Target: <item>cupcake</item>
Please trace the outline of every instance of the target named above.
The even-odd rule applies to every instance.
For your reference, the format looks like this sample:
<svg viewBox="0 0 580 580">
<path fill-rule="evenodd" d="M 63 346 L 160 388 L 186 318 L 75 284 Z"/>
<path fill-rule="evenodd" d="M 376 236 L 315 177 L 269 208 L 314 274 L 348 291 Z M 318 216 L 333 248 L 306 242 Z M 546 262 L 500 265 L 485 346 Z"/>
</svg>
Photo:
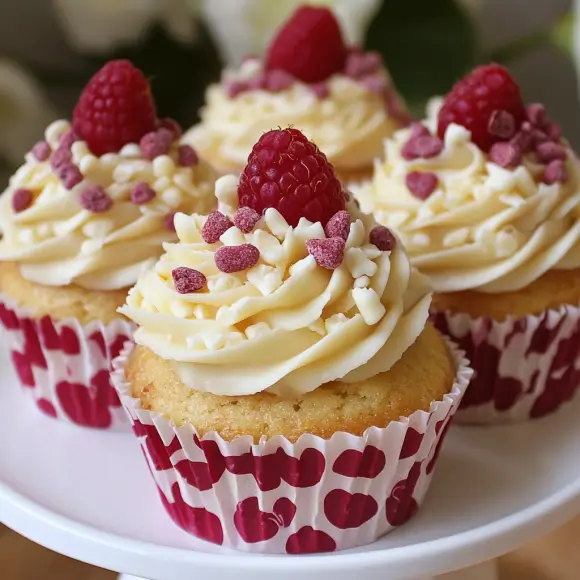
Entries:
<svg viewBox="0 0 580 580">
<path fill-rule="evenodd" d="M 519 421 L 550 414 L 573 396 L 580 382 L 578 345 L 580 341 L 580 161 L 541 104 L 524 105 L 519 87 L 506 69 L 494 64 L 480 67 L 458 83 L 443 101 L 432 102 L 426 121 L 399 132 L 386 143 L 386 162 L 376 164 L 372 183 L 355 191 L 364 211 L 372 211 L 379 222 L 397 230 L 410 255 L 413 264 L 430 278 L 435 292 L 432 306 L 434 323 L 462 346 L 476 371 L 458 416 L 462 421 L 484 423 Z"/>
<path fill-rule="evenodd" d="M 214 174 L 209 166 L 199 160 L 193 147 L 179 144 L 179 125 L 169 120 L 158 121 L 148 82 L 128 61 L 113 61 L 104 66 L 87 85 L 75 109 L 72 123 L 57 120 L 46 129 L 45 139 L 37 143 L 27 155 L 24 165 L 17 170 L 0 201 L 0 318 L 11 343 L 12 360 L 25 391 L 47 415 L 85 426 L 110 429 L 123 424 L 124 414 L 109 380 L 111 359 L 131 334 L 131 323 L 117 312 L 142 269 L 160 255 L 162 242 L 176 239 L 173 218 L 175 211 L 209 212 L 215 206 Z"/>
<path fill-rule="evenodd" d="M 246 165 L 248 152 L 263 133 L 276 126 L 296 126 L 318 145 L 327 155 L 340 177 L 346 182 L 368 179 L 372 173 L 373 160 L 382 154 L 383 140 L 409 121 L 408 114 L 393 86 L 379 54 L 346 46 L 338 22 L 329 8 L 301 6 L 275 35 L 263 61 L 256 58 L 248 58 L 238 70 L 225 70 L 220 83 L 208 87 L 205 106 L 201 112 L 201 123 L 185 134 L 185 141 L 193 145 L 221 174 L 241 172 Z"/>
<path fill-rule="evenodd" d="M 369 543 L 413 517 L 426 492 L 446 430 L 471 374 L 461 357 L 427 322 L 431 295 L 424 278 L 412 270 L 403 247 L 386 227 L 377 226 L 371 217 L 363 215 L 343 190 L 325 156 L 296 129 L 267 132 L 254 147 L 240 179 L 225 175 L 215 184 L 219 210 L 207 216 L 177 214 L 175 221 L 179 242 L 165 245 L 165 253 L 154 267 L 144 272 L 120 311 L 136 323 L 135 346 L 129 345 L 115 362 L 113 381 L 133 422 L 166 510 L 178 525 L 199 538 L 239 550 L 268 553 L 298 553 L 331 551 Z M 310 179 L 300 185 L 300 195 L 290 197 L 281 193 L 278 182 L 303 179 L 294 168 L 311 167 Z M 257 192 L 253 180 L 264 182 Z"/>
</svg>

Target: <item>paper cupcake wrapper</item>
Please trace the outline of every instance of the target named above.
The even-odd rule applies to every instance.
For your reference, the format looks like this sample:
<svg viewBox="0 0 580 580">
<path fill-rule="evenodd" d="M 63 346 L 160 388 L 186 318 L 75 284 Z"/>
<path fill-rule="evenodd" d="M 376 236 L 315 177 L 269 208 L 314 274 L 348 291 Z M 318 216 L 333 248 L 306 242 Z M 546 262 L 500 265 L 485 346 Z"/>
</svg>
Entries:
<svg viewBox="0 0 580 580">
<path fill-rule="evenodd" d="M 111 364 L 114 357 L 118 355 L 125 343 L 133 336 L 133 324 L 122 319 L 116 320 L 107 325 L 95 321 L 84 326 L 75 318 L 55 322 L 49 315 L 37 319 L 25 308 L 19 306 L 8 296 L 0 294 L 0 322 L 4 329 L 4 337 L 10 351 L 11 359 L 23 390 L 43 413 L 59 420 L 85 427 L 113 430 L 130 430 L 130 424 L 110 380 Z"/>
<path fill-rule="evenodd" d="M 341 432 L 327 440 L 305 433 L 294 444 L 281 435 L 254 444 L 251 437 L 241 437 L 227 443 L 214 431 L 201 438 L 190 424 L 178 427 L 160 414 L 143 409 L 126 382 L 124 368 L 133 346 L 128 345 L 114 363 L 113 382 L 128 413 L 166 510 L 177 525 L 198 538 L 226 547 L 249 552 L 293 554 L 336 551 L 370 543 L 409 520 L 416 512 L 427 491 L 445 435 L 472 373 L 462 353 L 449 343 L 456 368 L 456 377 L 451 391 L 440 401 L 432 403 L 429 411 L 419 411 L 384 428 L 369 427 L 361 437 Z"/>
<path fill-rule="evenodd" d="M 571 400 L 580 386 L 580 307 L 564 306 L 557 310 L 548 310 L 539 315 L 508 319 L 500 322 L 487 318 L 472 319 L 469 315 L 438 312 L 432 314 L 432 321 L 439 331 L 453 339 L 465 353 L 474 371 L 474 375 L 463 399 L 456 419 L 459 424 L 492 424 L 520 422 L 549 415 Z"/>
</svg>

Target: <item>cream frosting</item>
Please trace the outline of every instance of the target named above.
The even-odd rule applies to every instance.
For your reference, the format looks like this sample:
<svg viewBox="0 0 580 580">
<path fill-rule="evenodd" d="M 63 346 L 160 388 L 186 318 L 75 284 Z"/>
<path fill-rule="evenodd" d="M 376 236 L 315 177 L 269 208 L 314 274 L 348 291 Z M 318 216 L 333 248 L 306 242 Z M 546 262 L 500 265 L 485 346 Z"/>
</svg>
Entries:
<svg viewBox="0 0 580 580">
<path fill-rule="evenodd" d="M 413 264 L 429 277 L 436 292 L 444 293 L 471 289 L 483 292 L 498 293 L 518 290 L 530 284 L 551 269 L 574 269 L 580 267 L 580 161 L 565 142 L 568 179 L 564 182 L 548 185 L 542 182 L 544 168 L 533 154 L 526 154 L 521 165 L 512 169 L 505 169 L 491 162 L 488 156 L 472 142 L 470 132 L 453 123 L 447 129 L 441 154 L 429 159 L 406 160 L 402 155 L 402 150 L 410 135 L 410 129 L 401 130 L 385 143 L 385 162 L 375 162 L 374 178 L 371 182 L 353 190 L 364 211 L 373 212 L 378 221 L 396 230 L 407 248 Z M 406 184 L 406 175 L 414 171 L 434 173 L 439 181 L 435 190 L 424 202 L 412 195 Z M 436 132 L 436 119 L 440 101 L 435 101 L 430 104 L 428 118 L 424 123 L 432 132 Z"/>
<path fill-rule="evenodd" d="M 381 251 L 369 242 L 369 233 L 376 224 L 350 201 L 348 209 L 351 221 L 342 264 L 332 271 L 319 266 L 306 249 L 305 241 L 326 237 L 322 225 L 302 219 L 296 228 L 290 227 L 277 210 L 268 208 L 252 232 L 244 234 L 236 227 L 230 227 L 215 244 L 207 244 L 202 237 L 205 216 L 177 214 L 175 220 L 179 242 L 164 244 L 165 252 L 154 267 L 143 273 L 120 311 L 139 325 L 134 339 L 166 360 L 172 361 L 182 381 L 191 388 L 220 395 L 248 395 L 267 390 L 280 395 L 301 395 L 331 381 L 352 382 L 364 380 L 390 369 L 424 329 L 432 296 L 425 278 L 413 270 L 403 247 L 398 243 L 392 251 Z M 218 270 L 214 260 L 216 252 L 223 246 L 236 246 L 251 243 L 261 252 L 259 262 L 250 269 L 230 274 Z M 184 266 L 205 274 L 208 283 L 203 290 L 182 295 L 174 289 L 172 271 Z M 237 178 L 225 175 L 216 184 L 219 211 L 232 218 L 237 208 Z"/>
<path fill-rule="evenodd" d="M 27 154 L 25 163 L 14 175 L 0 202 L 0 225 L 3 235 L 0 245 L 0 260 L 17 262 L 24 278 L 43 285 L 64 286 L 72 283 L 88 289 L 110 290 L 130 287 L 135 283 L 141 270 L 161 253 L 161 243 L 177 237 L 166 226 L 168 215 L 178 211 L 210 212 L 216 204 L 213 194 L 214 174 L 206 163 L 201 162 L 189 167 L 180 167 L 178 161 L 178 141 L 173 142 L 168 153 L 149 160 L 144 158 L 138 144 L 128 144 L 117 155 L 112 153 L 97 157 L 91 154 L 85 142 L 77 141 L 71 145 L 72 162 L 80 171 L 82 180 L 69 190 L 63 185 L 48 159 L 40 162 L 33 153 Z M 106 212 L 92 213 L 80 205 L 81 194 L 90 186 L 101 186 L 112 200 L 112 207 Z M 47 143 L 54 152 L 59 146 L 59 140 L 71 130 L 68 121 L 57 121 L 47 128 L 45 136 Z M 155 191 L 156 197 L 149 202 L 139 205 L 131 202 L 131 190 L 137 183 L 146 183 Z M 33 195 L 31 206 L 16 213 L 13 208 L 13 195 L 21 188 L 31 191 Z"/>
<path fill-rule="evenodd" d="M 206 92 L 206 104 L 201 113 L 201 123 L 185 134 L 184 140 L 194 146 L 221 171 L 239 171 L 245 166 L 249 152 L 263 133 L 277 127 L 296 126 L 323 151 L 338 171 L 356 171 L 370 167 L 375 157 L 381 156 L 383 140 L 402 125 L 395 111 L 404 111 L 404 107 L 395 92 L 387 73 L 384 69 L 382 73 L 391 94 L 391 114 L 383 96 L 368 89 L 361 82 L 338 73 L 327 81 L 328 97 L 320 99 L 308 85 L 296 81 L 287 89 L 280 92 L 271 92 L 264 90 L 251 90 L 242 92 L 233 98 L 229 96 L 224 83 L 211 85 Z M 243 65 L 240 71 L 228 74 L 244 78 L 255 73 L 262 66 L 258 60 L 250 60 Z"/>
</svg>

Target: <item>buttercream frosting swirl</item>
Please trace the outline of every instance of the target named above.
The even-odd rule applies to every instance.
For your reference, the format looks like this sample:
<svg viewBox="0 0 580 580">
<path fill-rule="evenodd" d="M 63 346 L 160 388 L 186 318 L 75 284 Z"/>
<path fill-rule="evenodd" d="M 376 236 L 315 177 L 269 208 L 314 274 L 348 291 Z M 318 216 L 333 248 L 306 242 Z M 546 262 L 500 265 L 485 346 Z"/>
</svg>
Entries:
<svg viewBox="0 0 580 580">
<path fill-rule="evenodd" d="M 64 151 L 70 158 L 74 181 L 67 183 L 54 158 L 63 148 L 63 140 L 71 135 L 69 122 L 57 121 L 48 127 L 38 153 L 27 153 L 25 164 L 14 174 L 0 202 L 0 227 L 4 235 L 0 245 L 0 260 L 18 263 L 22 275 L 28 280 L 49 286 L 65 286 L 73 283 L 87 289 L 106 290 L 127 288 L 133 285 L 144 266 L 161 253 L 161 243 L 176 237 L 169 222 L 173 213 L 180 211 L 210 212 L 216 203 L 213 194 L 214 173 L 206 163 L 196 161 L 194 152 L 189 151 L 189 159 L 180 161 L 184 153 L 176 139 L 172 142 L 167 152 L 152 159 L 145 158 L 138 144 L 128 144 L 118 153 L 111 153 L 98 157 L 92 155 L 84 141 L 69 142 L 70 152 Z M 96 211 L 87 210 L 86 192 L 95 189 L 107 203 Z M 24 208 L 15 207 L 16 198 L 23 189 L 30 197 L 30 203 Z M 150 199 L 132 200 L 132 192 L 139 183 Z"/>
<path fill-rule="evenodd" d="M 369 235 L 376 224 L 372 218 L 361 213 L 352 201 L 348 204 L 350 226 L 342 263 L 335 269 L 322 268 L 306 248 L 306 241 L 326 238 L 322 225 L 302 219 L 296 228 L 290 227 L 277 210 L 269 208 L 249 234 L 231 226 L 216 243 L 205 243 L 203 236 L 204 216 L 177 214 L 175 221 L 179 242 L 164 244 L 165 252 L 154 267 L 143 273 L 120 311 L 139 325 L 134 339 L 166 360 L 172 361 L 181 380 L 191 388 L 220 395 L 246 395 L 267 391 L 282 395 L 300 395 L 331 381 L 353 382 L 367 379 L 391 368 L 425 328 L 431 296 L 424 277 L 413 270 L 402 246 L 397 243 L 392 251 L 382 251 L 369 242 Z M 259 263 L 247 270 L 226 274 L 216 266 L 215 255 L 224 246 L 238 246 L 251 243 L 260 252 Z M 225 175 L 216 184 L 219 211 L 232 218 L 237 208 L 237 178 Z M 201 272 L 208 282 L 200 291 L 181 294 L 174 287 L 172 272 L 183 267 Z"/>
<path fill-rule="evenodd" d="M 262 89 L 247 90 L 233 96 L 228 93 L 227 84 L 233 80 L 259 74 L 262 66 L 258 60 L 250 60 L 243 64 L 240 70 L 226 73 L 224 82 L 209 86 L 206 95 L 206 103 L 201 112 L 201 123 L 186 134 L 184 139 L 195 147 L 219 169 L 225 172 L 239 172 L 246 164 L 248 153 L 264 132 L 279 126 L 296 126 L 321 149 L 339 172 L 360 170 L 370 167 L 374 159 L 382 153 L 382 141 L 401 126 L 406 112 L 384 68 L 374 80 L 383 78 L 385 91 L 373 90 L 358 80 L 342 74 L 333 75 L 325 84 L 326 97 L 320 98 L 312 86 L 296 81 L 283 91 L 275 92 Z"/>
<path fill-rule="evenodd" d="M 549 184 L 543 182 L 545 167 L 534 153 L 526 153 L 518 167 L 505 168 L 491 161 L 490 157 L 472 142 L 470 132 L 460 126 L 452 124 L 447 128 L 441 153 L 430 158 L 405 159 L 403 150 L 410 137 L 412 129 L 401 130 L 385 143 L 385 162 L 375 162 L 374 179 L 369 183 L 353 190 L 364 211 L 373 212 L 379 222 L 395 229 L 406 246 L 414 265 L 430 278 L 435 291 L 441 293 L 468 290 L 497 293 L 520 290 L 551 269 L 574 269 L 580 267 L 580 167 L 577 156 L 564 141 L 566 179 Z M 408 186 L 407 176 L 412 172 L 431 173 L 437 178 L 434 192 L 423 200 L 412 194 Z M 431 102 L 428 118 L 423 124 L 435 134 L 439 100 Z"/>
</svg>

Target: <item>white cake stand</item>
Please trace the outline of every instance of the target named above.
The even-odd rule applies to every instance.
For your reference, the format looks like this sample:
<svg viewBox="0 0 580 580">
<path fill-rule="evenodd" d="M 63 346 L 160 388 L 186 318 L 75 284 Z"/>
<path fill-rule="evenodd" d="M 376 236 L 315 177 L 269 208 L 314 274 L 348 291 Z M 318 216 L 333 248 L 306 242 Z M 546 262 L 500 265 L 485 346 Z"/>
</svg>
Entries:
<svg viewBox="0 0 580 580">
<path fill-rule="evenodd" d="M 4 379 L 0 389 L 0 522 L 32 540 L 55 551 L 98 566 L 152 580 L 181 580 L 194 577 L 203 580 L 306 580 L 363 578 L 367 580 L 420 580 L 487 562 L 561 525 L 580 512 L 580 444 L 579 401 L 553 417 L 523 426 L 487 429 L 453 427 L 426 502 L 419 514 L 407 525 L 370 546 L 330 555 L 298 556 L 259 556 L 233 552 L 193 539 L 174 525 L 163 511 L 136 441 L 131 435 L 100 432 L 71 427 L 40 415 L 17 388 L 5 355 L 0 352 L 0 375 Z M 444 577 L 448 580 L 491 580 L 495 575 L 493 562 Z"/>
</svg>

